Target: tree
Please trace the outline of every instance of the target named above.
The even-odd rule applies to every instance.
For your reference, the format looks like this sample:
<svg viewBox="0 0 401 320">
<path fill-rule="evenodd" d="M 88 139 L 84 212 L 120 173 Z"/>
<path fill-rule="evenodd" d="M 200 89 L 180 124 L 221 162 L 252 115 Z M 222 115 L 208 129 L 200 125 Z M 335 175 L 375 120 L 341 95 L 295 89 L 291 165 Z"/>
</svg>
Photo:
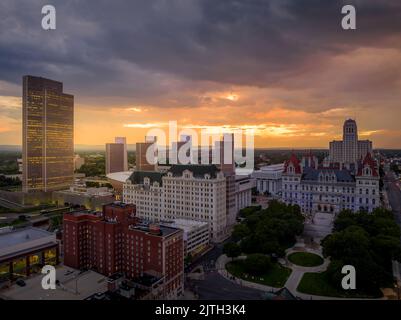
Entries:
<svg viewBox="0 0 401 320">
<path fill-rule="evenodd" d="M 268 256 L 261 254 L 252 254 L 247 257 L 243 263 L 244 263 L 244 267 L 245 271 L 253 275 L 260 275 L 266 273 L 266 271 L 270 269 L 272 265 L 270 258 Z"/>
<path fill-rule="evenodd" d="M 287 205 L 276 200 L 269 201 L 269 208 L 262 210 L 252 210 L 242 211 L 246 218 L 244 222 L 236 227 L 233 233 L 234 239 L 241 240 L 240 244 L 242 252 L 250 254 L 252 253 L 275 254 L 279 256 L 283 256 L 286 248 L 292 246 L 295 241 L 295 237 L 303 232 L 303 226 L 304 218 L 298 206 L 291 205 Z"/>
<path fill-rule="evenodd" d="M 250 234 L 250 231 L 247 225 L 245 224 L 238 224 L 234 226 L 234 229 L 232 235 L 234 241 L 238 241 L 242 239 Z"/>
<path fill-rule="evenodd" d="M 223 253 L 227 255 L 227 257 L 233 258 L 237 257 L 241 254 L 241 250 L 237 243 L 233 242 L 228 242 L 230 243 L 226 243 L 223 248 Z"/>
<path fill-rule="evenodd" d="M 339 278 L 342 277 L 341 272 L 342 266 L 348 264 L 354 266 L 357 272 L 357 288 L 361 289 L 367 292 L 372 292 L 377 291 L 380 287 L 388 285 L 392 280 L 392 260 L 401 260 L 400 232 L 398 225 L 395 222 L 392 212 L 381 208 L 377 208 L 371 213 L 364 211 L 360 211 L 355 213 L 348 211 L 342 211 L 338 216 L 335 222 L 334 233 L 326 237 L 322 242 L 323 254 L 331 257 L 331 262 L 327 273 L 333 285 L 340 286 Z"/>
<path fill-rule="evenodd" d="M 240 210 L 239 215 L 240 216 L 245 218 L 252 214 L 261 210 L 261 206 L 260 205 L 258 206 L 252 206 L 244 208 Z"/>
</svg>

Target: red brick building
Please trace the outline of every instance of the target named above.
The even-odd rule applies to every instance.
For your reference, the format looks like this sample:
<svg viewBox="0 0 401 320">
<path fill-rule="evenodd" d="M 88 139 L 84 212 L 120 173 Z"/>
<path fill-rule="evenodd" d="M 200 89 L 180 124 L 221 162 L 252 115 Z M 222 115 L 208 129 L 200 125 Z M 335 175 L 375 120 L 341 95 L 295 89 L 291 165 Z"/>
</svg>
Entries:
<svg viewBox="0 0 401 320">
<path fill-rule="evenodd" d="M 80 211 L 64 214 L 64 264 L 77 269 L 91 269 L 108 276 L 118 273 L 122 273 L 129 279 L 141 283 L 143 279 L 156 279 L 158 284 L 158 298 L 173 298 L 182 293 L 184 272 L 183 268 L 183 230 L 162 226 L 143 221 L 135 216 L 135 205 L 130 205 L 118 203 L 103 206 L 103 212 Z"/>
</svg>

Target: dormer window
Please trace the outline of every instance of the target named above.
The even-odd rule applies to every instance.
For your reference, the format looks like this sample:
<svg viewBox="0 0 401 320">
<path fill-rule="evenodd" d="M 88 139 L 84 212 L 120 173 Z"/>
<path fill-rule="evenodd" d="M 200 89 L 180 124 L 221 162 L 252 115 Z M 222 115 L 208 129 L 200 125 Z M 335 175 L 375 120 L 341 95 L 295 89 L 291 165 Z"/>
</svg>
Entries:
<svg viewBox="0 0 401 320">
<path fill-rule="evenodd" d="M 291 164 L 289 167 L 289 173 L 293 174 L 294 172 L 294 168 Z"/>
<path fill-rule="evenodd" d="M 206 180 L 209 180 L 210 178 L 210 174 L 205 174 L 204 176 Z"/>
<path fill-rule="evenodd" d="M 147 177 L 145 177 L 144 180 L 144 185 L 150 185 L 150 179 Z"/>
<path fill-rule="evenodd" d="M 363 174 L 367 175 L 371 175 L 371 169 L 368 167 L 365 168 L 365 173 Z"/>
</svg>

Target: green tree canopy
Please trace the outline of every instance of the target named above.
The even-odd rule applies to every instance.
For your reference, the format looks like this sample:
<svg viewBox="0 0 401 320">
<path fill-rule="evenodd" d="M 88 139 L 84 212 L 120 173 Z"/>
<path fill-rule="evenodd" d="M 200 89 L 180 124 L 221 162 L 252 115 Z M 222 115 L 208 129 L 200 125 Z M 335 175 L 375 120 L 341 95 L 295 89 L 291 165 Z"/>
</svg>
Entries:
<svg viewBox="0 0 401 320">
<path fill-rule="evenodd" d="M 229 257 L 232 258 L 238 257 L 241 253 L 241 250 L 238 244 L 234 242 L 229 242 L 224 245 L 223 252 L 225 254 Z"/>
<path fill-rule="evenodd" d="M 332 258 L 328 271 L 330 278 L 334 285 L 340 286 L 341 282 L 337 280 L 342 278 L 341 269 L 343 265 L 353 265 L 357 273 L 357 287 L 369 291 L 377 290 L 381 287 L 391 284 L 392 280 L 392 259 L 401 261 L 400 230 L 394 219 L 393 214 L 389 211 L 381 208 L 377 208 L 371 213 L 361 211 L 356 213 L 346 210 L 340 213 L 335 221 L 334 232 L 322 241 L 323 252 L 324 256 Z"/>
<path fill-rule="evenodd" d="M 249 254 L 256 253 L 270 254 L 274 253 L 280 256 L 284 255 L 285 249 L 292 245 L 295 241 L 295 236 L 302 234 L 304 218 L 298 206 L 288 205 L 274 200 L 269 203 L 269 208 L 262 210 L 254 211 L 246 215 L 245 221 L 242 224 L 235 227 L 233 234 L 234 240 L 241 240 L 240 245 L 242 251 Z"/>
</svg>

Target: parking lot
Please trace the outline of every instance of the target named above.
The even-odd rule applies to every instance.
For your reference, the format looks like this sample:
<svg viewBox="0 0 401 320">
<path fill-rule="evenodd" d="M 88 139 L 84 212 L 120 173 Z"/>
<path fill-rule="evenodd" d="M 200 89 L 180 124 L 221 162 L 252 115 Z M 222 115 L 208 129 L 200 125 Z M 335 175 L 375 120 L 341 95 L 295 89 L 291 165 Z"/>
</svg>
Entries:
<svg viewBox="0 0 401 320">
<path fill-rule="evenodd" d="M 58 266 L 56 269 L 56 279 L 59 283 L 54 290 L 46 290 L 42 288 L 41 282 L 44 275 L 40 274 L 36 275 L 24 280 L 26 285 L 24 286 L 20 286 L 15 283 L 9 288 L 0 291 L 0 296 L 2 299 L 19 300 L 81 300 L 97 292 L 103 292 L 107 290 L 107 277 L 92 271 L 81 272 L 77 270 L 64 266 Z"/>
</svg>

